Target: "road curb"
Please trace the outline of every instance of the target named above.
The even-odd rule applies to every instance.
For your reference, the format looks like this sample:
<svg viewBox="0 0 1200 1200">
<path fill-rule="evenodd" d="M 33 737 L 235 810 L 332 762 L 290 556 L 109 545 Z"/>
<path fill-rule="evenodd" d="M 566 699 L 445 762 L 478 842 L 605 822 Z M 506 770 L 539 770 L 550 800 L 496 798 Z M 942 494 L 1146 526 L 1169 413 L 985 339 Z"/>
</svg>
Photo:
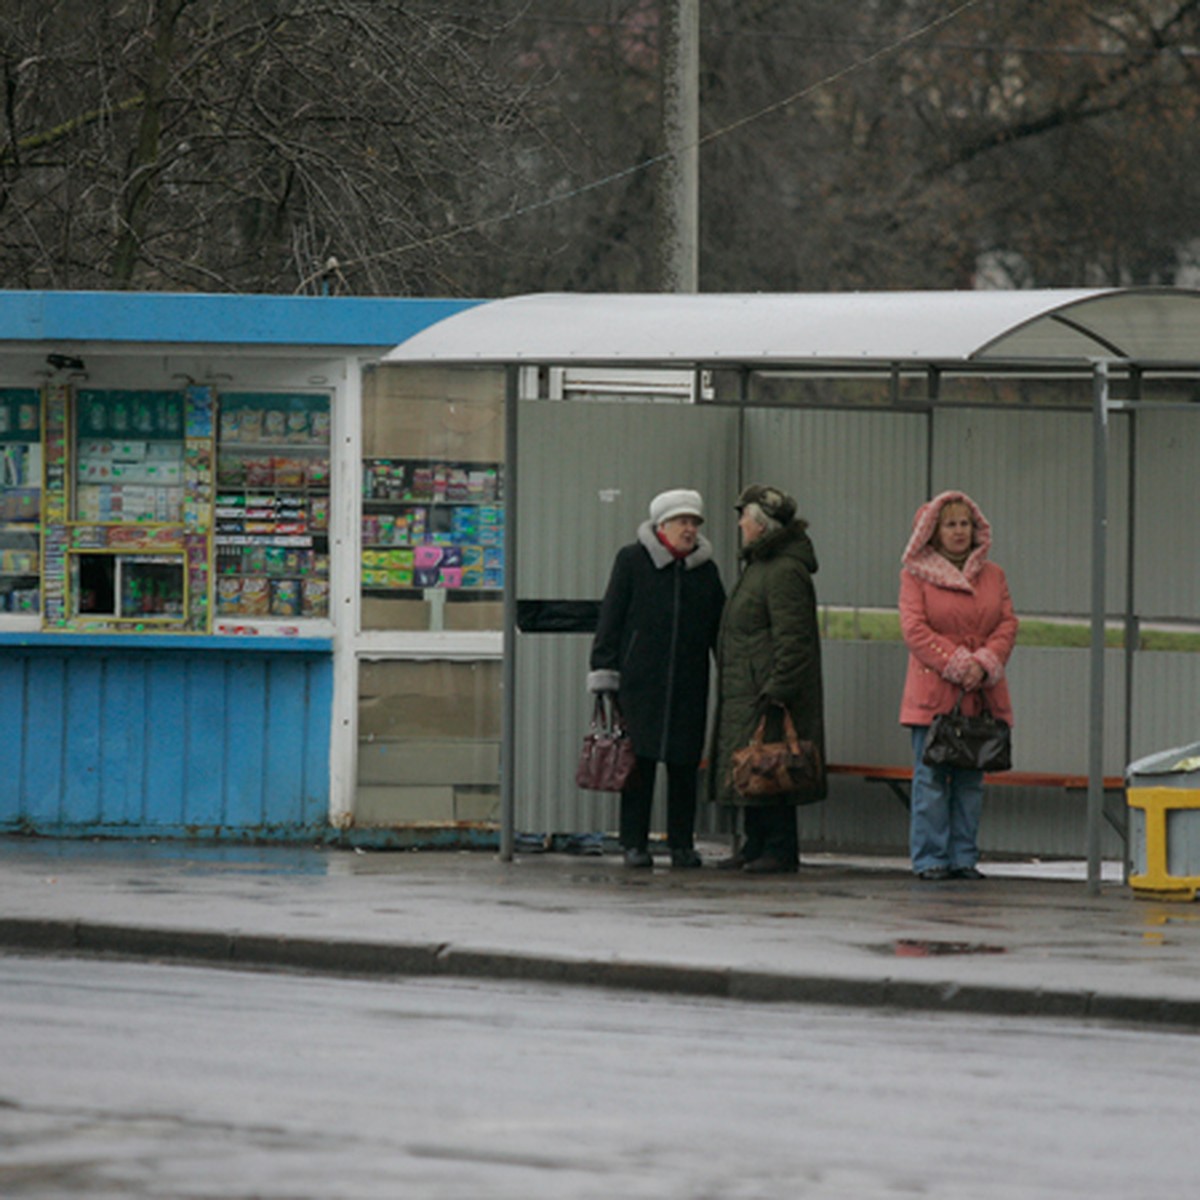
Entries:
<svg viewBox="0 0 1200 1200">
<path fill-rule="evenodd" d="M 580 959 L 456 947 L 445 943 L 388 943 L 108 924 L 84 921 L 0 917 L 0 950 L 51 957 L 99 957 L 374 978 L 434 977 L 544 983 L 753 1002 L 889 1009 L 964 1014 L 1098 1020 L 1176 1028 L 1200 1028 L 1200 1001 L 1066 990 L 957 984 L 953 982 L 801 975 L 611 959 Z"/>
</svg>

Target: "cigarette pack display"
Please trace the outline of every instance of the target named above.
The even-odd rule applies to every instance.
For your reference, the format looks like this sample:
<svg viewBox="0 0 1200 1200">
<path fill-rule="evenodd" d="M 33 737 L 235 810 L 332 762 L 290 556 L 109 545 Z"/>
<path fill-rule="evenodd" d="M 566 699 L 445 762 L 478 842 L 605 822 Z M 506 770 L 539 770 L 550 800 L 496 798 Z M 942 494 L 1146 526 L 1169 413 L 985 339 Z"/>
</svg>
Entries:
<svg viewBox="0 0 1200 1200">
<path fill-rule="evenodd" d="M 216 610 L 219 615 L 237 615 L 241 613 L 241 602 L 242 582 L 241 577 L 221 575 L 217 578 L 216 589 Z"/>
<path fill-rule="evenodd" d="M 216 548 L 237 549 L 237 573 L 241 579 L 241 616 L 328 617 L 329 450 L 330 423 L 328 397 L 321 395 L 233 393 L 222 397 L 222 436 L 217 455 L 217 472 L 225 492 L 220 499 L 222 508 L 241 509 L 241 529 L 227 510 L 216 530 Z M 268 598 L 264 611 L 263 588 Z"/>
<path fill-rule="evenodd" d="M 302 584 L 302 614 L 307 617 L 320 618 L 326 618 L 329 614 L 329 582 L 324 579 L 306 578 Z"/>
<path fill-rule="evenodd" d="M 242 581 L 241 596 L 241 612 L 248 616 L 268 616 L 270 611 L 270 581 L 265 578 L 246 578 Z"/>
<path fill-rule="evenodd" d="M 271 581 L 270 588 L 270 608 L 272 616 L 293 617 L 301 614 L 301 585 L 298 579 L 280 579 Z"/>
</svg>

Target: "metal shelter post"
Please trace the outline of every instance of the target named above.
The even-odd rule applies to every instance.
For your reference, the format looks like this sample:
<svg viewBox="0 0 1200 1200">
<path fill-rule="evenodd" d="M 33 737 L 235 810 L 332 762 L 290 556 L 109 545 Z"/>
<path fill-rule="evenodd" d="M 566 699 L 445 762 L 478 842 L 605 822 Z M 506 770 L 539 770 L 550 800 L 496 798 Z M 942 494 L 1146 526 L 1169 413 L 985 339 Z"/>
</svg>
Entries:
<svg viewBox="0 0 1200 1200">
<path fill-rule="evenodd" d="M 1087 890 L 1090 895 L 1099 895 L 1101 878 L 1101 839 L 1104 804 L 1104 703 L 1105 681 L 1106 568 L 1109 370 L 1107 362 L 1099 361 L 1093 366 L 1093 477 L 1092 578 L 1090 660 L 1090 692 L 1088 748 L 1087 835 Z"/>
<path fill-rule="evenodd" d="M 513 861 L 515 841 L 515 784 L 517 644 L 518 478 L 518 424 L 519 368 L 511 365 L 506 368 L 505 391 L 504 538 L 505 556 L 503 615 L 501 752 L 500 757 L 500 861 Z"/>
</svg>

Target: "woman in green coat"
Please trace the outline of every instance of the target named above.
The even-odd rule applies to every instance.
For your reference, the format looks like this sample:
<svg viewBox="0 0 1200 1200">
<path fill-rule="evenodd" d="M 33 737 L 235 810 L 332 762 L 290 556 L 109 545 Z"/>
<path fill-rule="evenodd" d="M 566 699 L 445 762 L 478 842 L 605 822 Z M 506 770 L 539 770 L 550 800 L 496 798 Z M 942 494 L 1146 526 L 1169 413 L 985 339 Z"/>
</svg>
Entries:
<svg viewBox="0 0 1200 1200">
<path fill-rule="evenodd" d="M 709 780 L 710 797 L 742 808 L 745 836 L 740 851 L 717 865 L 756 874 L 796 872 L 800 861 L 795 806 L 825 797 L 822 673 L 816 599 L 812 578 L 818 566 L 805 521 L 796 518 L 796 501 L 778 488 L 753 484 L 744 490 L 737 503 L 744 569 L 725 607 L 718 642 L 718 697 Z M 822 768 L 815 787 L 804 792 L 749 799 L 736 792 L 728 775 L 733 751 L 748 744 L 761 717 L 768 712 L 767 740 L 779 740 L 783 718 L 776 705 L 787 706 L 800 738 L 815 742 L 821 753 Z"/>
</svg>

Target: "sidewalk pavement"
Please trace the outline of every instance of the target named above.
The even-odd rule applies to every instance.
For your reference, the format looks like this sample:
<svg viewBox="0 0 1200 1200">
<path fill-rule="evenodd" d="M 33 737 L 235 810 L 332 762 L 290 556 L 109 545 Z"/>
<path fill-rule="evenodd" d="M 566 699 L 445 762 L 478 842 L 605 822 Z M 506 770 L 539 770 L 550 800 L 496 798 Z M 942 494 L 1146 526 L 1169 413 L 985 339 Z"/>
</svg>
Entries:
<svg viewBox="0 0 1200 1200">
<path fill-rule="evenodd" d="M 1192 904 L 1134 898 L 1110 865 L 1099 895 L 1088 894 L 1081 866 L 984 863 L 987 879 L 934 884 L 915 881 L 903 860 L 810 855 L 798 875 L 755 878 L 711 869 L 631 871 L 616 856 L 520 855 L 508 864 L 486 851 L 367 852 L 319 847 L 261 847 L 101 841 L 76 842 L 0 837 L 0 952 L 117 956 L 228 967 L 288 969 L 380 977 L 421 975 L 591 985 L 733 999 L 1113 1020 L 1200 1028 L 1200 910 Z M 724 848 L 701 845 L 708 864 Z"/>
</svg>

